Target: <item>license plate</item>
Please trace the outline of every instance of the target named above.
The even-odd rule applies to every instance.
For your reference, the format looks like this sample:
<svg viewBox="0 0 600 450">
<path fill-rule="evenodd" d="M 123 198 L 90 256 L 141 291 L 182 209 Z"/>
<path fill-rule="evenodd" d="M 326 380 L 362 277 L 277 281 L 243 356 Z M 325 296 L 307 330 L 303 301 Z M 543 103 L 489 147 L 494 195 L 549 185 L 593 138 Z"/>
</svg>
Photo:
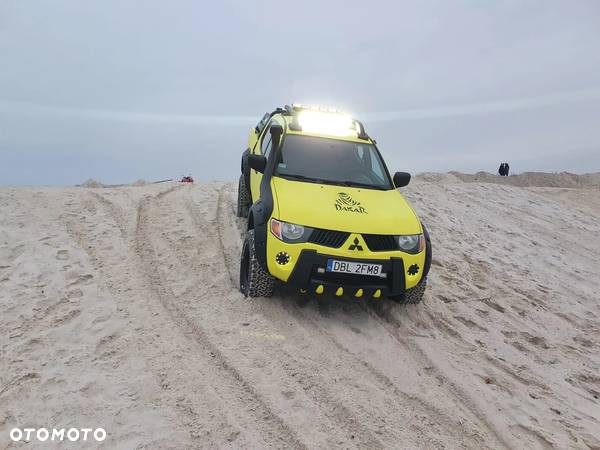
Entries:
<svg viewBox="0 0 600 450">
<path fill-rule="evenodd" d="M 382 265 L 378 264 L 343 261 L 331 259 L 328 259 L 326 271 L 331 272 L 345 273 L 361 275 L 380 276 L 382 272 Z"/>
</svg>

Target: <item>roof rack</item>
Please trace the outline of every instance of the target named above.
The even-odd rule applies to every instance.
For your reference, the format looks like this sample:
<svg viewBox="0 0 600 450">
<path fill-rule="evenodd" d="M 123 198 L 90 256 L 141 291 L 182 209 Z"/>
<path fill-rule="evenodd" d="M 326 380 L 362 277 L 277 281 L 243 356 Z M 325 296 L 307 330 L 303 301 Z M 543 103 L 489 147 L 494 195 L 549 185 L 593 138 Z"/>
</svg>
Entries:
<svg viewBox="0 0 600 450">
<path fill-rule="evenodd" d="M 343 112 L 337 109 L 321 105 L 312 105 L 296 103 L 292 103 L 291 107 L 288 105 L 285 106 L 293 111 L 298 112 L 304 110 L 308 110 L 320 112 L 341 114 Z"/>
</svg>

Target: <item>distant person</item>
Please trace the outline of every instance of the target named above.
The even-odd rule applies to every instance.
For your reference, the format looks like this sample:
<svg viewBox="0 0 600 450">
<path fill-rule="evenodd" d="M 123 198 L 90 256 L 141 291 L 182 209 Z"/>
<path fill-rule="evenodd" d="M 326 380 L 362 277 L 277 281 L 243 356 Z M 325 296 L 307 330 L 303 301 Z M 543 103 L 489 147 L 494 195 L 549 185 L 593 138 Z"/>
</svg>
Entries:
<svg viewBox="0 0 600 450">
<path fill-rule="evenodd" d="M 500 176 L 505 176 L 506 168 L 505 169 L 506 163 L 501 163 L 499 167 L 498 172 Z"/>
<path fill-rule="evenodd" d="M 505 171 L 505 176 L 509 176 L 509 172 L 510 168 L 508 163 L 504 163 L 505 168 L 504 173 Z"/>
</svg>

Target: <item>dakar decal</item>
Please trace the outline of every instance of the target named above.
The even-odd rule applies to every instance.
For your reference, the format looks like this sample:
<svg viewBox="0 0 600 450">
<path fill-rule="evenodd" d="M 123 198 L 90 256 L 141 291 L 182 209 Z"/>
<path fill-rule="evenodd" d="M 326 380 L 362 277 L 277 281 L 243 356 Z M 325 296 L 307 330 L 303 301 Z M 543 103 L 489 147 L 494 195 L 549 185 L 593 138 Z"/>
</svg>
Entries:
<svg viewBox="0 0 600 450">
<path fill-rule="evenodd" d="M 354 200 L 348 193 L 340 192 L 335 202 L 335 207 L 337 211 L 347 211 L 359 213 L 364 214 L 368 214 L 366 210 L 359 201 Z"/>
</svg>

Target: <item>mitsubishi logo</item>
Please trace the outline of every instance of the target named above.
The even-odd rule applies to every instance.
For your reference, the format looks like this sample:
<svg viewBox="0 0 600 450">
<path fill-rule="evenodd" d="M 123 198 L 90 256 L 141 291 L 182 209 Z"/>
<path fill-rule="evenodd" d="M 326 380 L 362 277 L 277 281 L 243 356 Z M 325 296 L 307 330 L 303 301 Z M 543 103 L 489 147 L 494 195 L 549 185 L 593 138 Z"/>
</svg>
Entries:
<svg viewBox="0 0 600 450">
<path fill-rule="evenodd" d="M 355 237 L 353 242 L 348 249 L 351 250 L 363 251 L 363 247 L 361 246 L 359 241 L 358 238 Z"/>
</svg>

